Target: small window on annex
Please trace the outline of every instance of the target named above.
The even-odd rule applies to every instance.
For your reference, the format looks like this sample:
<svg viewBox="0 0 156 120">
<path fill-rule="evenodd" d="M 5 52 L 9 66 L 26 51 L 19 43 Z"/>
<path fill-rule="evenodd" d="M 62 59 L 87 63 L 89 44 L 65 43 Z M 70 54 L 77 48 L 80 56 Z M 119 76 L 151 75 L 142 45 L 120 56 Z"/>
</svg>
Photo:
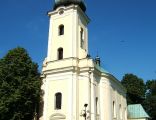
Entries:
<svg viewBox="0 0 156 120">
<path fill-rule="evenodd" d="M 81 28 L 80 33 L 80 40 L 81 44 L 80 42 L 81 45 L 80 45 L 83 50 L 84 48 L 84 32 L 83 28 Z"/>
<path fill-rule="evenodd" d="M 125 108 L 124 115 L 125 120 L 126 120 L 127 116 L 127 108 Z"/>
<path fill-rule="evenodd" d="M 122 107 L 120 103 L 119 107 L 120 119 L 122 120 Z"/>
<path fill-rule="evenodd" d="M 116 105 L 114 100 L 113 103 L 113 118 L 116 118 Z"/>
<path fill-rule="evenodd" d="M 96 104 L 96 114 L 98 114 L 98 98 L 97 96 L 95 100 Z"/>
<path fill-rule="evenodd" d="M 60 35 L 64 35 L 64 25 L 60 25 L 59 28 L 59 32 L 58 30 L 59 34 Z"/>
<path fill-rule="evenodd" d="M 59 92 L 55 94 L 55 109 L 61 109 L 62 99 L 62 94 Z"/>
<path fill-rule="evenodd" d="M 59 48 L 58 51 L 58 60 L 64 59 L 63 58 L 63 48 Z"/>
</svg>

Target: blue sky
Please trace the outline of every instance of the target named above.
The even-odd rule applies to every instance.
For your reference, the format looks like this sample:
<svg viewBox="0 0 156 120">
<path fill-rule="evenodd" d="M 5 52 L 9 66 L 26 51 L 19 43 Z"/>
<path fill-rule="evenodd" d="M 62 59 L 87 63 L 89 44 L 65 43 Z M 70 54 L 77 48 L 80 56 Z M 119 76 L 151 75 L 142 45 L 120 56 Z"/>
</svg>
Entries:
<svg viewBox="0 0 156 120">
<path fill-rule="evenodd" d="M 86 0 L 87 10 L 87 15 L 90 17 L 91 21 L 88 27 L 89 29 L 89 50 L 92 57 L 95 57 L 97 54 L 101 57 L 102 65 L 105 69 L 121 80 L 125 73 L 131 73 L 135 74 L 146 81 L 146 80 L 151 79 L 156 79 L 156 0 L 97 0 Z M 41 70 L 42 62 L 46 56 L 47 52 L 48 33 L 49 19 L 47 15 L 47 11 L 51 10 L 53 5 L 54 0 L 0 0 L 0 59 L 6 54 L 8 50 L 20 46 L 26 48 L 33 60 L 38 63 Z"/>
</svg>

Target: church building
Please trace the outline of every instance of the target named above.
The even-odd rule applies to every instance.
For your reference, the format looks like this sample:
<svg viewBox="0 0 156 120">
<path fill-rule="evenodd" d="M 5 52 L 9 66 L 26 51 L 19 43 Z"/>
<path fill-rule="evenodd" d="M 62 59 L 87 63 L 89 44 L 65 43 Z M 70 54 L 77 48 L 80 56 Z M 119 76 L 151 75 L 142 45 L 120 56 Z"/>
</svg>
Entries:
<svg viewBox="0 0 156 120">
<path fill-rule="evenodd" d="M 100 57 L 93 59 L 88 55 L 88 29 L 87 27 L 90 21 L 89 17 L 86 14 L 86 8 L 85 4 L 83 0 L 56 0 L 52 11 L 48 12 L 48 15 L 50 19 L 49 28 L 48 53 L 43 63 L 42 76 L 43 85 L 42 86 L 42 90 L 44 91 L 43 100 L 43 114 L 39 120 L 127 120 L 127 110 L 126 95 L 126 91 L 119 81 L 112 75 L 103 69 L 100 65 Z"/>
</svg>

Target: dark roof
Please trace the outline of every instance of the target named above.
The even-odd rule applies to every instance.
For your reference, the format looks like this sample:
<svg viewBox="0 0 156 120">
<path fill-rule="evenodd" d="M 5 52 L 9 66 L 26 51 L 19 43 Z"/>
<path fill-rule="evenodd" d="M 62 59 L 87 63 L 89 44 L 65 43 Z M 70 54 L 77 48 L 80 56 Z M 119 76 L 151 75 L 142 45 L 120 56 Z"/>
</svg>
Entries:
<svg viewBox="0 0 156 120">
<path fill-rule="evenodd" d="M 85 12 L 86 11 L 86 7 L 84 1 L 85 0 L 55 0 L 54 9 L 53 7 L 54 10 L 61 6 L 68 6 L 72 4 L 79 5 L 80 8 Z"/>
</svg>

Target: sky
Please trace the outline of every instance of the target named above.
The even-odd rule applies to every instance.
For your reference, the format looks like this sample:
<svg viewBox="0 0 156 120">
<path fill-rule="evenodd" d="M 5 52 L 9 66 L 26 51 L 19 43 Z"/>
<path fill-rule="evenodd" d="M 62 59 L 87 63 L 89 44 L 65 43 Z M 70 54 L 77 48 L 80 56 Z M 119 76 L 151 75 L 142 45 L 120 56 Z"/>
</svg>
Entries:
<svg viewBox="0 0 156 120">
<path fill-rule="evenodd" d="M 85 0 L 87 8 L 87 14 L 91 20 L 88 26 L 89 32 L 89 54 L 94 58 L 98 55 L 101 59 L 102 65 L 104 69 L 108 71 L 120 80 L 127 73 L 132 73 L 143 79 L 145 81 L 152 79 L 156 79 L 156 0 L 91 0 Z M 10 50 L 18 46 L 24 47 L 35 62 L 37 62 L 41 71 L 42 66 L 42 62 L 47 55 L 48 33 L 49 25 L 49 19 L 47 15 L 47 11 L 51 11 L 55 0 L 0 0 L 0 59 Z"/>
</svg>

